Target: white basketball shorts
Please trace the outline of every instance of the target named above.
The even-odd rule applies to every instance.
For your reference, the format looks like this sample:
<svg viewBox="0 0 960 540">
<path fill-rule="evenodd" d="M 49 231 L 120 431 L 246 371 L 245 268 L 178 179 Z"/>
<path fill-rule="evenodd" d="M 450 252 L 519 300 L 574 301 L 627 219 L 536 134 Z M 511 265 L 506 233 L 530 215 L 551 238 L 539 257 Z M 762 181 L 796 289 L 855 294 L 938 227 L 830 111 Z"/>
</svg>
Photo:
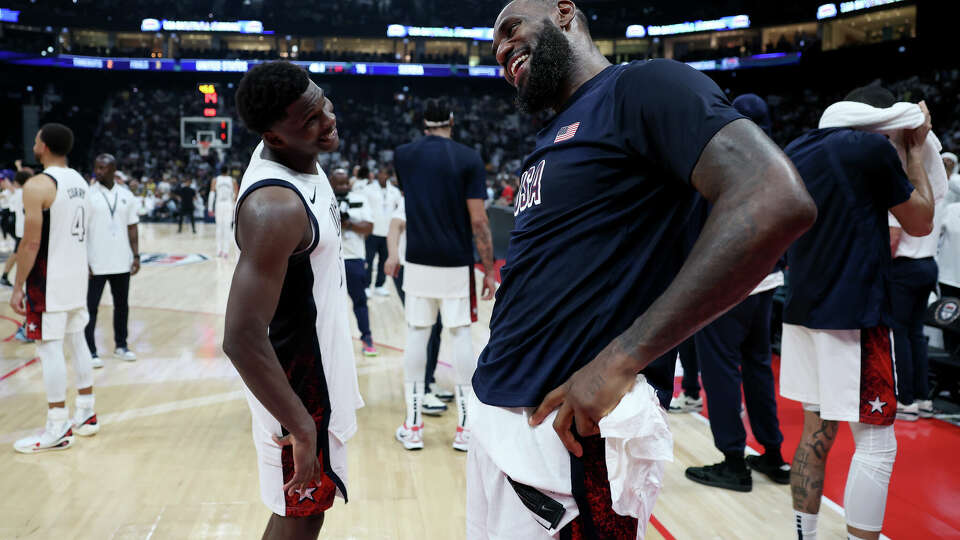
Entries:
<svg viewBox="0 0 960 540">
<path fill-rule="evenodd" d="M 892 425 L 896 415 L 896 389 L 893 341 L 892 333 L 885 325 L 861 330 L 819 330 L 784 323 L 782 335 L 782 349 L 780 373 L 780 392 L 783 397 L 804 403 L 804 409 L 819 411 L 821 419 L 879 425 Z"/>
<path fill-rule="evenodd" d="M 245 386 L 245 391 L 252 418 L 253 438 L 257 453 L 262 502 L 274 513 L 280 516 L 300 517 L 318 515 L 332 507 L 336 495 L 344 497 L 347 474 L 347 460 L 346 445 L 327 432 L 317 434 L 318 458 L 323 468 L 324 475 L 320 483 L 313 483 L 306 489 L 291 496 L 284 492 L 283 485 L 292 477 L 294 470 L 291 446 L 280 447 L 273 440 L 273 436 L 281 437 L 281 425 Z"/>
<path fill-rule="evenodd" d="M 83 331 L 89 321 L 89 316 L 86 306 L 69 311 L 55 312 L 27 312 L 25 325 L 26 335 L 29 339 L 44 341 L 64 339 L 65 335 Z"/>
</svg>

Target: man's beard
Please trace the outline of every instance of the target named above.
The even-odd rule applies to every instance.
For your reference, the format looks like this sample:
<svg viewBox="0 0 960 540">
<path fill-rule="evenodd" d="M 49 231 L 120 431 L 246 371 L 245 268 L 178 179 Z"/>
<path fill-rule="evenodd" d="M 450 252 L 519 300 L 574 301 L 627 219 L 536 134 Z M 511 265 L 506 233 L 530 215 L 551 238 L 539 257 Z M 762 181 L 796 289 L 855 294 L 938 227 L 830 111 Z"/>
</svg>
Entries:
<svg viewBox="0 0 960 540">
<path fill-rule="evenodd" d="M 525 86 L 518 88 L 516 103 L 522 113 L 535 113 L 554 105 L 562 84 L 567 79 L 572 67 L 573 51 L 562 32 L 551 21 L 544 19 L 544 29 L 537 35 L 537 45 L 528 61 L 529 69 Z"/>
</svg>

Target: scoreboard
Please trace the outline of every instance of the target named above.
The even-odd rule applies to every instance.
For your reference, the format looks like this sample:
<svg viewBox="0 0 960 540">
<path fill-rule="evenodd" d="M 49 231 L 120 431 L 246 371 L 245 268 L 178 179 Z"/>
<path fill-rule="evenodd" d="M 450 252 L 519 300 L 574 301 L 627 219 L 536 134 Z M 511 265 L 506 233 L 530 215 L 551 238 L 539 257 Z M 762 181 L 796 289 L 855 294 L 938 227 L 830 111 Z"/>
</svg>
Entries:
<svg viewBox="0 0 960 540">
<path fill-rule="evenodd" d="M 199 83 L 198 88 L 204 117 L 215 117 L 219 115 L 220 105 L 220 100 L 216 84 L 212 83 Z"/>
</svg>

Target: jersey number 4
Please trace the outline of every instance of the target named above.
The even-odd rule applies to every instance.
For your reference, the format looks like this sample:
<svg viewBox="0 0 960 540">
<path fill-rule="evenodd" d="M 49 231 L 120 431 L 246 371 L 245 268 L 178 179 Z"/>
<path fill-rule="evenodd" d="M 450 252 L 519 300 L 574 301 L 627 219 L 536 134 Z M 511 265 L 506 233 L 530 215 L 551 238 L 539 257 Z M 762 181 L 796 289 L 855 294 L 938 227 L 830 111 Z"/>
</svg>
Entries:
<svg viewBox="0 0 960 540">
<path fill-rule="evenodd" d="M 77 238 L 79 242 L 85 242 L 85 212 L 83 207 L 78 207 L 72 222 L 71 229 L 71 234 Z"/>
</svg>

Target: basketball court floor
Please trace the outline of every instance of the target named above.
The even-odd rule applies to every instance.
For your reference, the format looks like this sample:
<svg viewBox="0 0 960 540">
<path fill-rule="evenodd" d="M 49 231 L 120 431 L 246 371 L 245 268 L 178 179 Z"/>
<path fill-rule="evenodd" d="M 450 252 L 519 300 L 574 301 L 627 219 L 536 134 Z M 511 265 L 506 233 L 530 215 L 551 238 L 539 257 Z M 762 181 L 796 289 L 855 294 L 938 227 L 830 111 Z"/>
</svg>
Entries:
<svg viewBox="0 0 960 540">
<path fill-rule="evenodd" d="M 214 225 L 198 225 L 199 234 L 177 234 L 175 224 L 145 224 L 140 227 L 141 253 L 158 255 L 131 282 L 130 345 L 140 358 L 130 363 L 112 358 L 112 310 L 107 292 L 98 318 L 97 343 L 106 366 L 95 372 L 100 433 L 91 438 L 77 438 L 72 449 L 38 455 L 15 454 L 11 442 L 42 426 L 46 405 L 35 347 L 12 340 L 17 318 L 7 304 L 9 289 L 0 291 L 0 339 L 11 336 L 0 344 L 0 528 L 0 539 L 258 539 L 270 514 L 260 501 L 249 414 L 237 374 L 221 350 L 224 310 L 234 262 L 215 258 Z M 401 378 L 405 328 L 398 297 L 371 299 L 371 325 L 381 353 L 376 359 L 356 355 L 361 390 L 367 406 L 359 412 L 360 432 L 349 442 L 349 505 L 338 501 L 327 517 L 321 537 L 333 539 L 456 539 L 464 537 L 466 455 L 450 448 L 456 422 L 453 407 L 440 418 L 427 417 L 424 451 L 407 453 L 392 437 L 403 416 Z M 795 539 L 789 489 L 754 474 L 754 491 L 745 494 L 704 487 L 684 479 L 684 467 L 719 461 L 706 420 L 701 414 L 670 415 L 675 442 L 675 461 L 668 465 L 665 482 L 646 538 Z M 960 429 L 936 420 L 897 427 L 902 450 L 893 477 L 886 530 L 893 539 L 960 537 L 960 513 L 955 511 L 960 485 L 954 454 L 960 446 Z M 823 505 L 820 522 L 821 539 L 845 538 L 841 507 L 844 471 L 851 449 L 841 447 L 834 454 L 827 493 L 835 502 Z M 787 456 L 791 455 L 799 433 L 799 410 L 781 401 Z M 485 342 L 492 302 L 480 303 L 480 322 L 472 328 L 477 354 Z M 443 384 L 453 377 L 443 347 L 438 377 Z M 67 393 L 71 409 L 75 393 Z"/>
</svg>

